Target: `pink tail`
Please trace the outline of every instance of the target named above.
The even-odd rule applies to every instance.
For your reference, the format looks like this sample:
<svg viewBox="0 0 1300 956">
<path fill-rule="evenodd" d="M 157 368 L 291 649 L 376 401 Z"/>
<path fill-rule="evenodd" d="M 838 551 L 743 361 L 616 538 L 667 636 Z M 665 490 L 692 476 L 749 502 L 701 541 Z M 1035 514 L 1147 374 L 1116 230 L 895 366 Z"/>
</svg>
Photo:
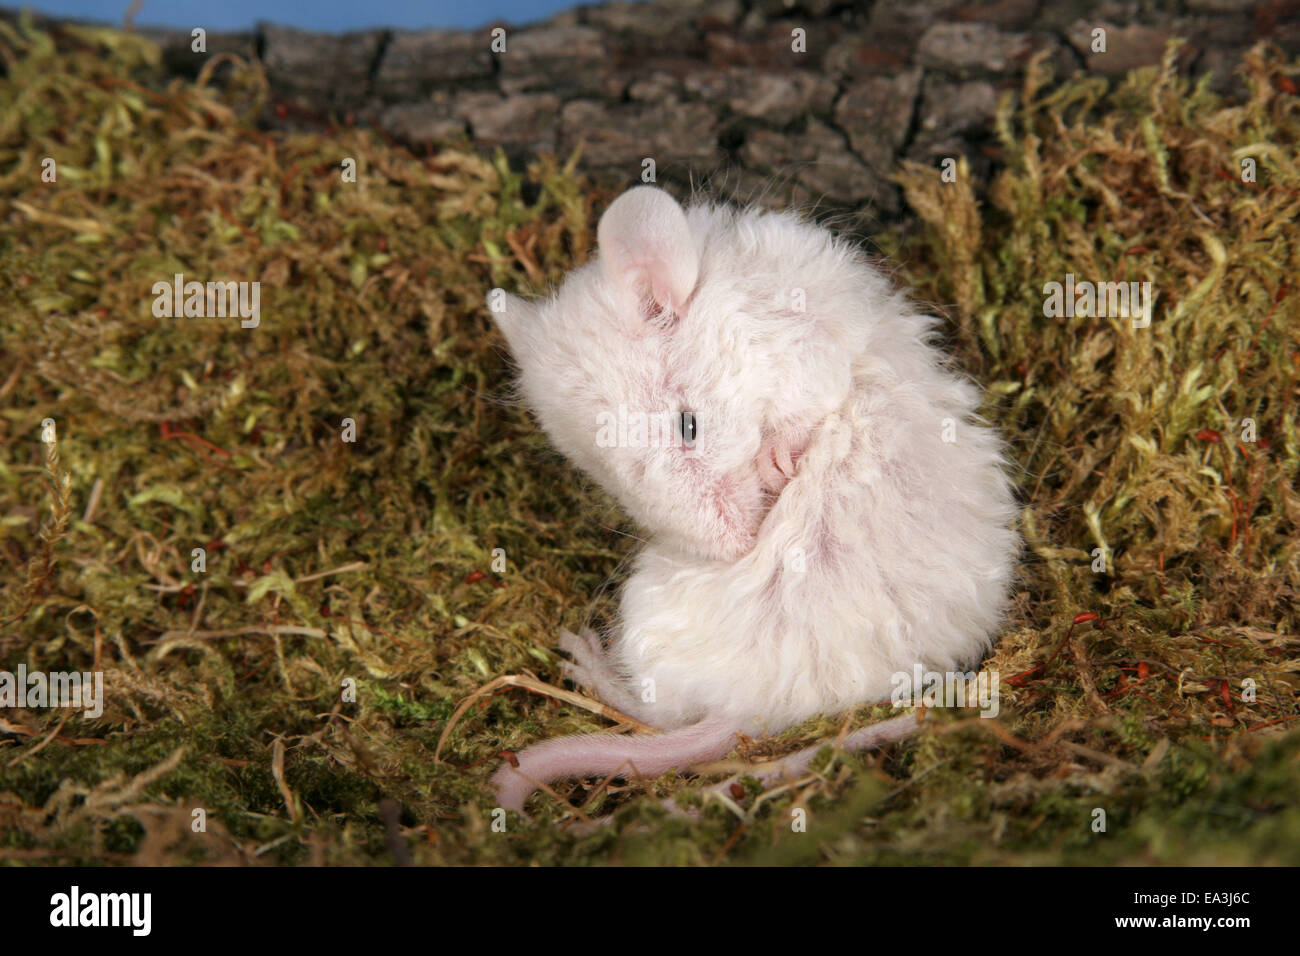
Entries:
<svg viewBox="0 0 1300 956">
<path fill-rule="evenodd" d="M 518 768 L 506 764 L 493 776 L 493 785 L 499 807 L 521 811 L 528 796 L 540 786 L 555 780 L 584 776 L 607 776 L 618 773 L 634 776 L 657 776 L 675 767 L 682 769 L 720 759 L 734 748 L 736 724 L 733 720 L 713 718 L 663 734 L 627 736 L 615 734 L 574 735 L 548 740 L 530 747 L 517 755 Z"/>
</svg>

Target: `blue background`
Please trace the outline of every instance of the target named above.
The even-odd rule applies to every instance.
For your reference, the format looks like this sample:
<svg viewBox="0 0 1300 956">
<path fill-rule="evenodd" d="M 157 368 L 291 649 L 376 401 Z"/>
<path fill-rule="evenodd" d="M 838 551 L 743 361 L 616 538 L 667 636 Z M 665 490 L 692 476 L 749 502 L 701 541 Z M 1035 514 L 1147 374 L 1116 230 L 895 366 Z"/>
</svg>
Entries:
<svg viewBox="0 0 1300 956">
<path fill-rule="evenodd" d="M 248 31 L 259 20 L 321 32 L 337 32 L 378 27 L 411 29 L 430 28 L 477 28 L 500 19 L 516 25 L 545 19 L 559 11 L 579 5 L 571 0 L 364 0 L 303 0 L 299 2 L 275 2 L 271 0 L 146 0 L 133 21 L 138 27 L 165 26 L 188 30 L 200 25 L 211 32 Z M 49 16 L 82 18 L 120 27 L 132 0 L 35 0 L 26 4 L 19 0 L 0 0 L 3 7 L 27 7 Z"/>
</svg>

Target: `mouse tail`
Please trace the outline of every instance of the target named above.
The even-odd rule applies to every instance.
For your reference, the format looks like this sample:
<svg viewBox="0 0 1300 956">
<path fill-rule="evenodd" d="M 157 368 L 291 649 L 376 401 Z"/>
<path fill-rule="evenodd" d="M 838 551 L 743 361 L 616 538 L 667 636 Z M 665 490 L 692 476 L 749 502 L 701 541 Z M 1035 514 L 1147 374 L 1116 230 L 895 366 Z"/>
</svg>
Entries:
<svg viewBox="0 0 1300 956">
<path fill-rule="evenodd" d="M 499 807 L 522 812 L 525 801 L 534 790 L 552 781 L 577 777 L 615 775 L 654 777 L 674 768 L 683 768 L 720 759 L 734 748 L 737 723 L 731 718 L 710 718 L 679 729 L 652 735 L 622 735 L 609 733 L 560 737 L 536 744 L 515 755 L 517 766 L 507 763 L 494 774 L 492 783 Z"/>
</svg>

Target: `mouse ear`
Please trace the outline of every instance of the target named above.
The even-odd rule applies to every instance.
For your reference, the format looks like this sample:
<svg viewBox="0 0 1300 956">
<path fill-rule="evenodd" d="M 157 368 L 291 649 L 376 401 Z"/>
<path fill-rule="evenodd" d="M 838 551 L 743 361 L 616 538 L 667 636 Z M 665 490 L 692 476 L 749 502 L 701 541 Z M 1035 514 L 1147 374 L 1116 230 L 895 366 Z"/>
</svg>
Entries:
<svg viewBox="0 0 1300 956">
<path fill-rule="evenodd" d="M 639 186 L 625 192 L 610 205 L 600 220 L 597 233 L 602 271 L 609 279 L 641 300 L 651 299 L 661 307 L 680 313 L 693 290 L 698 277 L 700 253 L 681 206 L 666 192 L 652 186 Z"/>
<path fill-rule="evenodd" d="M 494 321 L 505 337 L 512 354 L 519 356 L 531 334 L 531 327 L 537 320 L 537 311 L 534 305 L 497 287 L 490 292 L 487 300 L 490 313 Z"/>
</svg>

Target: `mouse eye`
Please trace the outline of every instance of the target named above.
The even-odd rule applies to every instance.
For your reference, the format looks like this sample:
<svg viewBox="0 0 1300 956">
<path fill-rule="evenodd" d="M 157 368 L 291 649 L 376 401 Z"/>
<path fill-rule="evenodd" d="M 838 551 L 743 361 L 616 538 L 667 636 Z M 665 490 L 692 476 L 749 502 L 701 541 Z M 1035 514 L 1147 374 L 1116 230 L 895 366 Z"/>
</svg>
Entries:
<svg viewBox="0 0 1300 956">
<path fill-rule="evenodd" d="M 680 432 L 687 448 L 694 446 L 697 433 L 697 428 L 696 419 L 694 413 L 687 411 L 683 411 L 680 415 Z"/>
</svg>

